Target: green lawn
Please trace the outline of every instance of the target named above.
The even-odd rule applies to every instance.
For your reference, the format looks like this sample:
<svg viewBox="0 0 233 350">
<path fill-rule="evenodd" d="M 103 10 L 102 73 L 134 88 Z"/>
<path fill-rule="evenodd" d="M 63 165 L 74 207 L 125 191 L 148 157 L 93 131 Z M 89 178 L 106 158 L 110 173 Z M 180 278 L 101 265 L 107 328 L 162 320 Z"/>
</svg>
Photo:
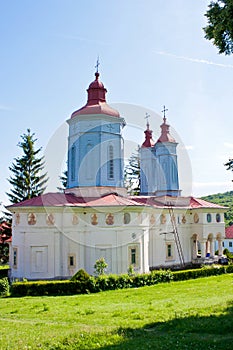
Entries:
<svg viewBox="0 0 233 350">
<path fill-rule="evenodd" d="M 176 282 L 135 289 L 128 289 L 116 291 L 110 291 L 96 294 L 60 297 L 42 297 L 4 298 L 0 299 L 0 349 L 54 349 L 101 349 L 105 350 L 178 349 L 206 350 L 211 349 L 233 349 L 233 274 L 224 275 L 180 282 Z"/>
</svg>

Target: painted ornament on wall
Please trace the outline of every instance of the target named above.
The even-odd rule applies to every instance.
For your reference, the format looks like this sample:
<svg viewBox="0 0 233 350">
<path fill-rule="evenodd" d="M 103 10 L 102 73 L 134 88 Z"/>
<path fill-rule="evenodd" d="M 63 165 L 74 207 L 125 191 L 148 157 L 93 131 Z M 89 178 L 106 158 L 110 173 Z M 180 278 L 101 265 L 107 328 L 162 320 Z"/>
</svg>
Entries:
<svg viewBox="0 0 233 350">
<path fill-rule="evenodd" d="M 72 218 L 72 223 L 73 225 L 77 225 L 79 221 L 78 218 L 78 216 L 74 214 Z"/>
<path fill-rule="evenodd" d="M 98 219 L 97 214 L 93 214 L 91 217 L 91 221 L 92 225 L 97 225 L 98 223 Z"/>
<path fill-rule="evenodd" d="M 47 225 L 51 226 L 54 225 L 55 221 L 54 215 L 51 213 L 47 215 L 46 221 Z"/>
<path fill-rule="evenodd" d="M 109 225 L 113 225 L 114 223 L 114 218 L 113 214 L 109 213 L 108 215 L 107 213 L 106 220 L 106 224 Z"/>
<path fill-rule="evenodd" d="M 29 213 L 28 216 L 28 224 L 31 225 L 35 225 L 36 223 L 36 215 L 33 213 Z"/>
</svg>

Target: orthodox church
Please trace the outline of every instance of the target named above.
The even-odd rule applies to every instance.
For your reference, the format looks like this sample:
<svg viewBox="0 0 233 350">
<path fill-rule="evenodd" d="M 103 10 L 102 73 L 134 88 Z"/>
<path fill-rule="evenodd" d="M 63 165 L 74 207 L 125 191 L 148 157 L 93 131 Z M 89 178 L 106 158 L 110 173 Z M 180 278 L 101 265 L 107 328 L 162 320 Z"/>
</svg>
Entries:
<svg viewBox="0 0 233 350">
<path fill-rule="evenodd" d="M 140 149 L 141 175 L 140 196 L 129 196 L 124 186 L 124 141 L 121 133 L 126 121 L 118 112 L 106 103 L 106 90 L 99 78 L 98 68 L 94 80 L 87 90 L 87 103 L 81 108 L 75 111 L 67 122 L 69 126 L 68 149 L 68 177 L 66 190 L 62 193 L 49 193 L 9 206 L 8 210 L 13 214 L 13 227 L 10 264 L 12 278 L 26 278 L 30 280 L 70 278 L 77 270 L 83 268 L 90 274 L 94 274 L 94 263 L 103 256 L 108 265 L 107 273 L 121 274 L 127 272 L 129 267 L 133 267 L 135 272 L 142 273 L 158 268 L 166 268 L 198 263 L 212 262 L 222 255 L 222 241 L 225 236 L 224 214 L 225 208 L 193 197 L 182 197 L 179 182 L 177 155 L 177 143 L 170 133 L 164 109 L 164 115 L 158 140 L 154 142 L 148 121 L 145 132 L 145 139 Z M 218 256 L 215 255 L 215 244 L 218 248 Z"/>
</svg>

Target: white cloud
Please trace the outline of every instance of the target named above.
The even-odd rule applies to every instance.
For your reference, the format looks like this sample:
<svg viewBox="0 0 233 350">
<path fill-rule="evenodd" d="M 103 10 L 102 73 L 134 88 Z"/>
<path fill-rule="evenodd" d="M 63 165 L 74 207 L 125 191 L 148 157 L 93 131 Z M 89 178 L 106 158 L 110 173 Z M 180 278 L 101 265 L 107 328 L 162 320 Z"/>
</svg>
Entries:
<svg viewBox="0 0 233 350">
<path fill-rule="evenodd" d="M 228 148 L 233 148 L 233 143 L 224 142 L 224 146 Z"/>
<path fill-rule="evenodd" d="M 190 57 L 177 55 L 173 54 L 163 51 L 153 51 L 157 54 L 171 57 L 184 60 L 193 62 L 197 63 L 201 63 L 205 64 L 212 65 L 225 68 L 229 68 L 233 69 L 233 65 L 227 64 L 218 63 L 203 59 L 194 58 Z"/>
<path fill-rule="evenodd" d="M 192 145 L 185 145 L 181 148 L 184 149 L 189 150 L 193 150 L 194 148 L 194 146 Z"/>
<path fill-rule="evenodd" d="M 195 182 L 194 181 L 193 186 L 197 188 L 209 187 L 216 186 L 216 187 L 223 186 L 227 186 L 231 183 L 229 181 L 221 182 L 216 182 L 218 181 L 214 182 L 215 181 L 211 182 L 212 181 L 208 182 Z"/>
</svg>

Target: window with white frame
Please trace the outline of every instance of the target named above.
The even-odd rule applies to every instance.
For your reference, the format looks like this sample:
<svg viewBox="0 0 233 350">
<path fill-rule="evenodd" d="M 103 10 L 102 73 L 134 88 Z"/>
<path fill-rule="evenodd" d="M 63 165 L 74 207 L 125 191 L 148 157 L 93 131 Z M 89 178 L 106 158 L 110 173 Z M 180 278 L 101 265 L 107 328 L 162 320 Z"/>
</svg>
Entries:
<svg viewBox="0 0 233 350">
<path fill-rule="evenodd" d="M 232 242 L 230 240 L 229 245 L 229 247 L 232 247 Z"/>
<path fill-rule="evenodd" d="M 68 257 L 68 267 L 71 268 L 75 267 L 76 265 L 76 258 L 75 254 L 69 254 Z"/>
<path fill-rule="evenodd" d="M 128 264 L 129 266 L 132 265 L 135 267 L 133 268 L 139 268 L 139 263 L 140 259 L 139 252 L 139 244 L 135 244 L 133 245 L 129 245 L 128 248 Z"/>
<path fill-rule="evenodd" d="M 174 243 L 172 242 L 166 242 L 166 259 L 169 260 L 173 260 L 174 258 Z"/>
<path fill-rule="evenodd" d="M 13 268 L 17 268 L 18 258 L 18 248 L 13 248 Z"/>
</svg>

